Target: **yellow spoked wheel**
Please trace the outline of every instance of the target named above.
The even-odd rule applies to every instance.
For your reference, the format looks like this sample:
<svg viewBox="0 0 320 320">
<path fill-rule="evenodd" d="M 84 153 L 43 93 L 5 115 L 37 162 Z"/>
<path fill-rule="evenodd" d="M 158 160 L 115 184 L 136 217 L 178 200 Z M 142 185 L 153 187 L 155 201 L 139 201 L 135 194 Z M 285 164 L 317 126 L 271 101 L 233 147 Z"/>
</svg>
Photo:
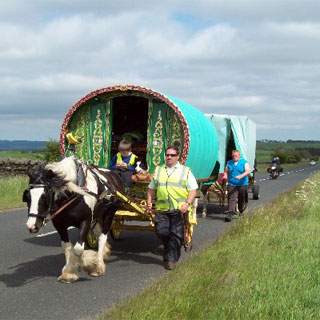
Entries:
<svg viewBox="0 0 320 320">
<path fill-rule="evenodd" d="M 114 220 L 110 231 L 111 238 L 114 240 L 118 240 L 119 239 L 121 234 L 123 230 L 122 225 L 124 224 L 122 220 Z"/>
<path fill-rule="evenodd" d="M 88 232 L 87 238 L 85 242 L 88 248 L 91 249 L 97 249 L 98 247 L 99 237 L 93 233 L 91 229 L 90 228 L 89 234 Z"/>
<path fill-rule="evenodd" d="M 102 221 L 97 221 L 99 222 L 93 222 L 90 229 L 85 242 L 86 246 L 90 249 L 96 249 L 98 248 L 99 238 L 102 228 L 101 223 L 102 225 Z"/>
</svg>

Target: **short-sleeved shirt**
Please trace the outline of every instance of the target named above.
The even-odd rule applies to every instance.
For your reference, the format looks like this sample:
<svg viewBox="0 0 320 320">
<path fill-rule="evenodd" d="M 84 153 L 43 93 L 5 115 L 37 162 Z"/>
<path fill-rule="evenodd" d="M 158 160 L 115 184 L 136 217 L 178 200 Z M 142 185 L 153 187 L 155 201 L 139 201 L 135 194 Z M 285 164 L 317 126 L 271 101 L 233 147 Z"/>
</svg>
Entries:
<svg viewBox="0 0 320 320">
<path fill-rule="evenodd" d="M 187 190 L 189 191 L 198 189 L 198 185 L 196 180 L 192 172 L 190 170 L 187 179 Z M 165 167 L 167 171 L 167 174 L 170 175 L 173 171 L 181 166 L 181 165 L 178 161 L 177 163 L 174 167 L 170 168 L 166 166 Z M 154 177 L 152 177 L 152 179 L 148 187 L 148 188 L 153 189 L 157 189 L 157 187 L 154 180 Z"/>
</svg>

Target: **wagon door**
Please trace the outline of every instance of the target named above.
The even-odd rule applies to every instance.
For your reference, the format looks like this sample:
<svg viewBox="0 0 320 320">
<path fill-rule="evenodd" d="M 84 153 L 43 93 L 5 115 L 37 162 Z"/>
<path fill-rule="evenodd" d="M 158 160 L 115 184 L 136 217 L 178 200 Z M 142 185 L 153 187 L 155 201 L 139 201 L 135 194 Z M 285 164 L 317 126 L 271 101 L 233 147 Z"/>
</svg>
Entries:
<svg viewBox="0 0 320 320">
<path fill-rule="evenodd" d="M 108 165 L 110 156 L 111 134 L 111 116 L 112 109 L 110 100 L 106 101 L 98 102 L 90 104 L 89 127 L 89 157 L 92 161 L 94 165 L 102 167 L 106 167 Z"/>
<path fill-rule="evenodd" d="M 154 172 L 154 168 L 159 165 L 164 163 L 164 155 L 165 149 L 169 146 L 173 145 L 179 148 L 181 155 L 183 148 L 183 131 L 182 126 L 175 112 L 169 106 L 162 102 L 149 102 L 149 113 L 148 120 L 149 118 L 148 133 L 148 156 L 147 160 L 150 172 Z"/>
</svg>

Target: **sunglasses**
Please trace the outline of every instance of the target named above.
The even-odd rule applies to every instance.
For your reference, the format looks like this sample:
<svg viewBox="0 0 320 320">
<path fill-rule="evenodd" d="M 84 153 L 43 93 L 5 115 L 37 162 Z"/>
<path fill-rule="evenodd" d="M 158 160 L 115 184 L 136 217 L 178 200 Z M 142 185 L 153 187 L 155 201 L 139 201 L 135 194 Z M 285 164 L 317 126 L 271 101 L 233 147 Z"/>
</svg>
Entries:
<svg viewBox="0 0 320 320">
<path fill-rule="evenodd" d="M 165 154 L 166 157 L 173 157 L 177 156 L 177 154 Z"/>
</svg>

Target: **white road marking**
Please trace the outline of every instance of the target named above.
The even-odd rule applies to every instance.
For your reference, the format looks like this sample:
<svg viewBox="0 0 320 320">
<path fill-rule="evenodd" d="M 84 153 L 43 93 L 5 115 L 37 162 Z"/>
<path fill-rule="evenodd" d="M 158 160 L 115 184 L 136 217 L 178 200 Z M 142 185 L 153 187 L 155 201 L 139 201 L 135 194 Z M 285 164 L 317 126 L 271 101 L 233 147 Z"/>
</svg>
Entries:
<svg viewBox="0 0 320 320">
<path fill-rule="evenodd" d="M 37 235 L 36 237 L 44 237 L 50 235 L 55 234 L 58 232 L 56 231 L 51 231 L 53 232 L 49 232 Z M 74 227 L 69 227 L 68 230 L 76 228 Z"/>
</svg>

